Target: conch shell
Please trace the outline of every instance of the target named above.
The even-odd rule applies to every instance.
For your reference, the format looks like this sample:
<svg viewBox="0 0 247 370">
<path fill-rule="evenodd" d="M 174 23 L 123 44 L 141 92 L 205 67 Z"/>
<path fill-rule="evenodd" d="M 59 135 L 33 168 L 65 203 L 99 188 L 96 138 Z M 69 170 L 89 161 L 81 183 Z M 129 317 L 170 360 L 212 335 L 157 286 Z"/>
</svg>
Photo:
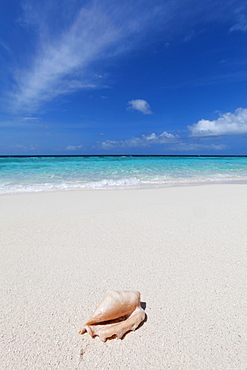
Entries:
<svg viewBox="0 0 247 370">
<path fill-rule="evenodd" d="M 115 336 L 118 338 L 122 338 L 126 332 L 136 329 L 145 318 L 145 313 L 140 304 L 140 293 L 137 291 L 112 291 L 103 299 L 94 312 L 84 325 L 82 329 L 79 333 L 81 334 L 88 332 L 92 337 L 97 336 L 104 342 L 109 338 Z"/>
</svg>

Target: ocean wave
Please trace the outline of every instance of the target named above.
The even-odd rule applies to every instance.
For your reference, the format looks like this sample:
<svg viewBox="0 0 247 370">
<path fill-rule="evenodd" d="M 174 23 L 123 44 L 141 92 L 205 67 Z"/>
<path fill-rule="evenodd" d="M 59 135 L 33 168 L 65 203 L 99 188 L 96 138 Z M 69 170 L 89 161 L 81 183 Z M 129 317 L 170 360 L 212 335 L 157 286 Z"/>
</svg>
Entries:
<svg viewBox="0 0 247 370">
<path fill-rule="evenodd" d="M 116 179 L 104 179 L 97 181 L 90 181 L 86 182 L 76 181 L 68 181 L 57 183 L 53 183 L 23 184 L 2 183 L 0 186 L 0 194 L 28 193 L 57 191 L 76 190 L 101 190 L 124 189 L 144 188 L 161 187 L 171 186 L 190 185 L 217 183 L 232 183 L 236 182 L 247 183 L 247 177 L 239 176 L 231 176 L 222 174 L 218 174 L 214 176 L 177 178 L 175 177 L 158 177 L 146 179 L 138 179 L 137 177 Z"/>
</svg>

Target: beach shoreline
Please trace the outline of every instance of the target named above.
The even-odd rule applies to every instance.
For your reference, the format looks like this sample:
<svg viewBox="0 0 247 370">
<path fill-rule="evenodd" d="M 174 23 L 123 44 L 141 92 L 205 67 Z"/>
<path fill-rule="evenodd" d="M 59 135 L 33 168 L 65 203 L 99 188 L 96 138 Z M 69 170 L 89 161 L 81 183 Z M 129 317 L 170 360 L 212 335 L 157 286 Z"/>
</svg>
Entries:
<svg viewBox="0 0 247 370">
<path fill-rule="evenodd" d="M 109 186 L 111 185 L 103 186 L 96 186 L 93 188 L 89 186 L 87 187 L 75 187 L 77 186 L 69 187 L 60 187 L 60 184 L 58 187 L 52 186 L 49 188 L 42 187 L 38 190 L 35 189 L 35 185 L 28 187 L 32 189 L 25 189 L 25 187 L 21 187 L 18 191 L 15 187 L 13 190 L 5 190 L 4 192 L 0 192 L 0 197 L 2 196 L 24 194 L 29 194 L 52 193 L 77 192 L 114 191 L 126 191 L 130 190 L 136 191 L 143 190 L 162 189 L 182 187 L 191 187 L 217 185 L 215 186 L 228 185 L 247 185 L 247 179 L 227 180 L 220 180 L 216 181 L 215 179 L 211 181 L 207 180 L 198 181 L 198 179 L 190 182 L 174 182 L 161 184 L 161 183 L 140 184 L 132 185 L 117 185 Z"/>
<path fill-rule="evenodd" d="M 172 186 L 195 186 L 204 184 L 247 183 L 247 157 L 223 156 L 219 157 L 195 156 L 138 156 L 116 157 L 112 156 L 66 157 L 60 156 L 58 157 L 30 157 L 0 158 L 1 173 L 0 184 L 0 194 L 40 192 L 44 191 L 97 190 L 112 190 L 165 188 Z"/>
<path fill-rule="evenodd" d="M 10 194 L 2 194 L 0 198 L 2 295 L 3 299 L 2 349 L 1 360 L 3 369 L 127 369 L 233 369 L 244 370 L 246 366 L 246 301 L 247 189 L 247 184 L 204 184 L 193 186 L 170 186 L 147 189 L 64 191 Z M 88 317 L 108 290 L 140 290 L 142 302 L 146 304 L 147 321 L 137 330 L 126 335 L 123 340 L 113 339 L 101 344 L 100 339 L 78 334 L 84 320 Z"/>
</svg>

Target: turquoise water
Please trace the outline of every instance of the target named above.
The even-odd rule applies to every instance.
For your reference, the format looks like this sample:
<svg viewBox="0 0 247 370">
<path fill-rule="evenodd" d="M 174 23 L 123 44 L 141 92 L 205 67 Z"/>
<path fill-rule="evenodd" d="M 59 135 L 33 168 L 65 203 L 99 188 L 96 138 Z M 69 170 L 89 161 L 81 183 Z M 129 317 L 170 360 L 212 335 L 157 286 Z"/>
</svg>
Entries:
<svg viewBox="0 0 247 370">
<path fill-rule="evenodd" d="M 247 157 L 189 157 L 179 156 L 175 157 L 165 156 L 87 156 L 83 157 L 0 157 L 0 194 L 7 193 L 30 192 L 60 190 L 81 189 L 109 189 L 145 187 L 156 187 L 208 183 L 239 182 L 243 182 L 247 183 Z"/>
</svg>

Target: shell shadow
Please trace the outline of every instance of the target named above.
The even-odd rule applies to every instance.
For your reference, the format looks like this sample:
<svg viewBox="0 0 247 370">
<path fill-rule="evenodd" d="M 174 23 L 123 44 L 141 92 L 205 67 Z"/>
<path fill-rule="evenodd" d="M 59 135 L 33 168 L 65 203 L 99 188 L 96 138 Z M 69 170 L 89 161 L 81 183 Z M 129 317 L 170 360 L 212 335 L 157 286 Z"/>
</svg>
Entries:
<svg viewBox="0 0 247 370">
<path fill-rule="evenodd" d="M 140 304 L 143 310 L 147 309 L 146 308 L 146 302 L 140 302 Z"/>
</svg>

